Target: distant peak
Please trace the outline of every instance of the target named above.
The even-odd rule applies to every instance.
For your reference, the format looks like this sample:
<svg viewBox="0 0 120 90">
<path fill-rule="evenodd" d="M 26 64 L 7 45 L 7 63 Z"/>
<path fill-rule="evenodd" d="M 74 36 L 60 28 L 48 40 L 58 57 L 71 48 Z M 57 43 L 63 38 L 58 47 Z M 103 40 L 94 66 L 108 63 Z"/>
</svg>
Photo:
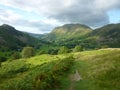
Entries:
<svg viewBox="0 0 120 90">
<path fill-rule="evenodd" d="M 2 24 L 4 25 L 0 25 L 3 26 L 11 26 L 7 24 Z"/>
<path fill-rule="evenodd" d="M 5 28 L 9 28 L 16 29 L 14 27 L 7 24 L 2 24 L 4 25 L 0 25 Z"/>
</svg>

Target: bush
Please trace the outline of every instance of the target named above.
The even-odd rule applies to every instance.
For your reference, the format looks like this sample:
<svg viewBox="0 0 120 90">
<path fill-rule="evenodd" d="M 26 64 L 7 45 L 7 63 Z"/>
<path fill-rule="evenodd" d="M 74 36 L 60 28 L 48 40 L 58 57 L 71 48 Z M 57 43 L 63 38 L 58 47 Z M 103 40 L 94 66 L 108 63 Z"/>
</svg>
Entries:
<svg viewBox="0 0 120 90">
<path fill-rule="evenodd" d="M 74 47 L 76 48 L 73 49 L 73 52 L 78 52 L 83 51 L 83 47 L 78 45 Z"/>
<path fill-rule="evenodd" d="M 69 49 L 65 46 L 63 46 L 63 48 L 62 46 L 58 52 L 60 54 L 64 54 L 69 52 Z"/>
<path fill-rule="evenodd" d="M 24 47 L 22 51 L 22 58 L 28 58 L 32 56 L 34 56 L 34 48 L 32 47 Z"/>
<path fill-rule="evenodd" d="M 48 54 L 55 55 L 57 55 L 58 51 L 57 49 L 50 49 L 48 52 Z"/>
<path fill-rule="evenodd" d="M 101 45 L 101 49 L 108 48 L 110 47 L 107 45 L 103 45 L 102 47 Z"/>
<path fill-rule="evenodd" d="M 7 60 L 7 58 L 3 56 L 0 56 L 0 62 L 3 62 Z"/>
<path fill-rule="evenodd" d="M 17 59 L 21 58 L 20 53 L 16 52 L 15 51 L 12 55 L 12 59 Z"/>
</svg>

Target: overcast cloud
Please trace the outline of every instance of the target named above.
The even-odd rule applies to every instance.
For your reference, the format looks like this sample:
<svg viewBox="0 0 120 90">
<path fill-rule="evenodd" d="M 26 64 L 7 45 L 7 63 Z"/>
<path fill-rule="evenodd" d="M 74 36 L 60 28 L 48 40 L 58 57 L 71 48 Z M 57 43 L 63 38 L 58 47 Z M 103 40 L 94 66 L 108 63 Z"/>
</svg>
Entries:
<svg viewBox="0 0 120 90">
<path fill-rule="evenodd" d="M 49 32 L 53 27 L 61 25 L 67 23 L 79 23 L 88 25 L 92 27 L 98 27 L 109 23 L 109 17 L 108 12 L 112 10 L 118 9 L 119 11 L 120 7 L 120 1 L 118 0 L 36 0 L 38 1 L 32 0 L 1 0 L 0 3 L 2 5 L 11 7 L 17 10 L 22 10 L 28 13 L 32 13 L 33 12 L 40 16 L 42 18 L 40 19 L 31 19 L 27 19 L 23 16 L 26 14 L 23 15 L 18 13 L 14 10 L 13 12 L 12 9 L 3 9 L 5 8 L 0 9 L 0 24 L 4 23 L 8 23 L 15 26 L 28 27 L 34 28 L 38 29 L 38 31 L 45 32 Z"/>
</svg>

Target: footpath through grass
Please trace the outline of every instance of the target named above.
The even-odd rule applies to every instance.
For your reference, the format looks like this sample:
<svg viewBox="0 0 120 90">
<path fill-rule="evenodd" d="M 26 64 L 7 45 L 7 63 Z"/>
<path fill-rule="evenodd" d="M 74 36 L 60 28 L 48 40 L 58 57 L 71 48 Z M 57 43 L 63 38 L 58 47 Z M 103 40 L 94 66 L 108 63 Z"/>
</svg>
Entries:
<svg viewBox="0 0 120 90">
<path fill-rule="evenodd" d="M 79 72 L 82 78 L 82 80 L 77 82 L 76 83 L 74 89 L 75 90 L 120 90 L 120 49 L 100 49 L 102 50 L 88 51 L 87 51 L 79 53 L 75 53 L 75 55 L 76 59 L 77 59 L 75 63 L 77 65 L 75 65 Z"/>
</svg>

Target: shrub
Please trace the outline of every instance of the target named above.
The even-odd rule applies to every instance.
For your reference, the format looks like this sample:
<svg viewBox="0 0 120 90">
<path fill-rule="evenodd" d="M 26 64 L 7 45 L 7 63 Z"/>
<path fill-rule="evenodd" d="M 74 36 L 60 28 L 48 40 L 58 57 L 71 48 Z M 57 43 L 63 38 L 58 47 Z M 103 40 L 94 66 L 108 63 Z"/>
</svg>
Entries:
<svg viewBox="0 0 120 90">
<path fill-rule="evenodd" d="M 69 49 L 65 46 L 63 46 L 63 48 L 62 46 L 58 52 L 60 54 L 64 54 L 69 52 Z"/>
<path fill-rule="evenodd" d="M 17 59 L 21 58 L 20 53 L 16 52 L 15 51 L 12 55 L 12 59 Z"/>
<path fill-rule="evenodd" d="M 73 49 L 73 52 L 78 52 L 83 51 L 83 47 L 78 45 L 74 47 L 76 48 Z"/>
<path fill-rule="evenodd" d="M 100 47 L 103 48 L 101 49 L 108 48 L 110 47 L 108 45 L 104 45 Z"/>
<path fill-rule="evenodd" d="M 34 56 L 34 48 L 32 47 L 24 47 L 22 51 L 22 57 L 24 58 L 28 58 L 32 56 Z"/>
<path fill-rule="evenodd" d="M 0 62 L 3 62 L 7 60 L 7 58 L 3 56 L 0 56 Z"/>
</svg>

